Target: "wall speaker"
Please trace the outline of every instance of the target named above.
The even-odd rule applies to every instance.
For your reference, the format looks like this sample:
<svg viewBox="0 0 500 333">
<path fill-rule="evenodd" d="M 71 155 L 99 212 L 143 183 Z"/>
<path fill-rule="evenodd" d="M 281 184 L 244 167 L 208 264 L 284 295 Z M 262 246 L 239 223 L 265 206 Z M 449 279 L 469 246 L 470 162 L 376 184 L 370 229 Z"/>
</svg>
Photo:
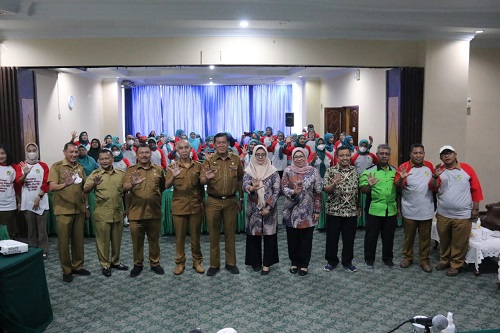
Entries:
<svg viewBox="0 0 500 333">
<path fill-rule="evenodd" d="M 294 113 L 285 113 L 285 121 L 286 127 L 293 127 L 294 125 Z"/>
</svg>

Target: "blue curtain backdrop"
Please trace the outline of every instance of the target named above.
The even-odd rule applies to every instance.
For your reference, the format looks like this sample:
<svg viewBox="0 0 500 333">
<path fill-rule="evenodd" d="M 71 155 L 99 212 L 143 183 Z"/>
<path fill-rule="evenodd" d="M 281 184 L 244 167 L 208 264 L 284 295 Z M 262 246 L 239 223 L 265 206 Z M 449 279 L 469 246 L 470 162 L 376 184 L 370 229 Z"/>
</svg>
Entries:
<svg viewBox="0 0 500 333">
<path fill-rule="evenodd" d="M 245 85 L 241 86 L 140 86 L 132 89 L 132 110 L 125 111 L 126 132 L 134 134 L 140 132 L 146 135 L 153 129 L 158 133 L 165 132 L 169 135 L 174 135 L 177 129 L 182 129 L 188 133 L 193 131 L 204 137 L 221 132 L 230 132 L 237 140 L 245 131 L 264 130 L 268 126 L 273 127 L 274 133 L 285 128 L 285 112 L 292 112 L 292 87 L 288 85 L 266 85 L 252 86 Z"/>
</svg>

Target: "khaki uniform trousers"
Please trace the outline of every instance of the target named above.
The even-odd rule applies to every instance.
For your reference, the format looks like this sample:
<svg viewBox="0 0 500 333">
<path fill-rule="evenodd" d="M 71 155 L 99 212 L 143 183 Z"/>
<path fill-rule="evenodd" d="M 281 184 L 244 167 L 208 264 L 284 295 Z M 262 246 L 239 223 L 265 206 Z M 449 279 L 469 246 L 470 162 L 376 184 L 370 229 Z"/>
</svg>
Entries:
<svg viewBox="0 0 500 333">
<path fill-rule="evenodd" d="M 83 268 L 84 258 L 84 231 L 85 213 L 78 214 L 56 215 L 56 219 L 58 232 L 58 247 L 60 263 L 64 274 L 70 274 L 74 270 L 79 270 Z M 71 254 L 70 251 L 70 242 L 71 244 Z"/>
<path fill-rule="evenodd" d="M 418 229 L 419 245 L 419 257 L 420 265 L 425 264 L 430 264 L 429 258 L 431 238 L 432 219 L 426 220 L 418 220 L 408 219 L 403 217 L 404 235 L 402 250 L 403 258 L 407 260 L 413 261 L 414 257 L 414 253 L 413 249 L 416 235 Z"/>
<path fill-rule="evenodd" d="M 191 244 L 191 250 L 193 265 L 200 264 L 203 260 L 200 243 L 200 235 L 202 219 L 202 212 L 188 215 L 173 215 L 172 219 L 175 231 L 176 239 L 176 255 L 175 262 L 177 265 L 182 264 L 184 265 L 186 260 L 185 249 L 185 242 L 187 230 L 189 225 Z"/>
<path fill-rule="evenodd" d="M 448 218 L 441 215 L 437 214 L 437 229 L 440 239 L 440 264 L 447 265 L 457 269 L 463 266 L 468 247 L 472 224 L 471 219 L 460 219 Z"/>
<path fill-rule="evenodd" d="M 115 222 L 106 222 L 94 220 L 95 236 L 97 253 L 100 264 L 102 268 L 108 268 L 112 265 L 118 265 L 120 261 L 120 251 L 122 238 L 123 224 L 122 220 Z M 111 248 L 111 257 L 110 254 L 110 246 Z"/>
<path fill-rule="evenodd" d="M 220 268 L 220 237 L 222 220 L 224 223 L 223 227 L 225 243 L 225 254 L 226 264 L 234 266 L 236 265 L 235 235 L 238 210 L 238 204 L 236 196 L 228 199 L 219 199 L 208 196 L 207 203 L 205 211 L 209 234 L 210 244 L 210 267 L 216 268 Z"/>
<path fill-rule="evenodd" d="M 152 267 L 160 265 L 160 254 L 159 239 L 161 228 L 161 218 L 156 219 L 149 219 L 130 221 L 130 227 L 129 225 L 133 248 L 133 256 L 134 266 L 143 266 L 144 256 L 144 246 L 145 234 L 147 236 L 149 247 L 149 256 L 150 266 Z"/>
<path fill-rule="evenodd" d="M 48 237 L 47 233 L 46 224 L 48 214 L 48 210 L 45 210 L 41 216 L 31 211 L 27 210 L 23 212 L 27 224 L 28 230 L 28 245 L 32 247 L 42 248 L 45 254 L 48 254 L 49 250 Z"/>
</svg>

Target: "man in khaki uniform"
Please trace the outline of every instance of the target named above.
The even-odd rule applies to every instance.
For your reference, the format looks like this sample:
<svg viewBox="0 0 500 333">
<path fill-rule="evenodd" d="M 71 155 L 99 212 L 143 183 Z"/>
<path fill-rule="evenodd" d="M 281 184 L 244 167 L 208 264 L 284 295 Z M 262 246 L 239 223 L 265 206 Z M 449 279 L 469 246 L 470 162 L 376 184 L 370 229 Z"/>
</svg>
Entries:
<svg viewBox="0 0 500 333">
<path fill-rule="evenodd" d="M 95 209 L 93 215 L 95 226 L 95 235 L 98 258 L 102 268 L 102 274 L 108 278 L 112 275 L 111 268 L 115 268 L 119 270 L 127 270 L 128 267 L 119 262 L 123 227 L 123 217 L 122 194 L 123 178 L 124 172 L 113 167 L 113 157 L 110 150 L 102 150 L 99 154 L 99 160 L 100 168 L 92 172 L 85 183 L 84 192 L 87 194 L 95 190 Z M 110 245 L 111 247 L 111 259 L 110 256 Z"/>
<path fill-rule="evenodd" d="M 197 273 L 201 274 L 205 272 L 204 268 L 200 265 L 203 259 L 200 246 L 200 231 L 202 219 L 202 204 L 204 196 L 204 187 L 200 182 L 200 176 L 202 167 L 201 163 L 194 161 L 190 158 L 191 146 L 187 140 L 181 139 L 176 144 L 176 150 L 181 158 L 172 164 L 167 169 L 165 188 L 169 188 L 174 186 L 172 205 L 172 218 L 176 236 L 176 257 L 175 262 L 177 266 L 174 271 L 175 276 L 184 273 L 186 257 L 185 252 L 185 241 L 188 223 L 190 228 L 191 247 L 193 266 Z"/>
<path fill-rule="evenodd" d="M 210 242 L 210 267 L 207 272 L 207 276 L 214 276 L 220 269 L 220 232 L 222 219 L 224 222 L 225 252 L 226 263 L 225 268 L 233 274 L 238 274 L 239 270 L 236 265 L 235 240 L 235 235 L 237 219 L 237 215 L 241 208 L 241 202 L 243 201 L 242 186 L 242 182 L 244 173 L 242 165 L 238 156 L 229 152 L 229 141 L 228 136 L 224 133 L 218 133 L 215 137 L 215 145 L 216 153 L 205 159 L 200 179 L 202 184 L 207 186 L 208 197 L 206 207 L 206 217 L 209 230 Z M 236 197 L 236 192 L 239 192 L 239 202 Z"/>
<path fill-rule="evenodd" d="M 123 191 L 130 191 L 130 206 L 127 208 L 133 247 L 133 254 L 134 266 L 130 274 L 131 277 L 136 277 L 143 271 L 144 249 L 144 241 L 145 235 L 147 235 L 149 246 L 149 258 L 151 269 L 157 274 L 164 274 L 164 270 L 160 265 L 160 254 L 159 239 L 161 228 L 161 204 L 162 194 L 165 184 L 165 175 L 162 168 L 151 163 L 151 148 L 146 144 L 141 144 L 137 149 L 137 164 L 128 168 L 125 173 L 123 182 Z"/>
<path fill-rule="evenodd" d="M 82 166 L 77 163 L 78 149 L 74 143 L 70 142 L 64 145 L 64 159 L 53 164 L 50 169 L 48 181 L 49 185 L 49 189 L 53 192 L 53 207 L 58 229 L 58 245 L 59 257 L 63 273 L 63 281 L 69 283 L 74 279 L 72 274 L 83 275 L 91 275 L 89 271 L 83 268 L 84 258 L 84 225 L 87 211 L 86 209 L 87 205 L 83 189 L 84 184 L 86 177 Z M 70 242 L 71 244 L 71 254 L 70 251 Z"/>
</svg>

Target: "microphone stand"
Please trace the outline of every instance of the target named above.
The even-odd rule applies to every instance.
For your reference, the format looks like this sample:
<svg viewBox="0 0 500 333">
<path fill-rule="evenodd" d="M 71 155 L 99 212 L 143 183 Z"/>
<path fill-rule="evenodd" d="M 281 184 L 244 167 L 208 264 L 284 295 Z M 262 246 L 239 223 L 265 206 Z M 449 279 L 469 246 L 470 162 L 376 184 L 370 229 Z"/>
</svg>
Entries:
<svg viewBox="0 0 500 333">
<path fill-rule="evenodd" d="M 432 326 L 426 325 L 425 326 L 424 332 L 427 333 L 431 333 L 430 328 Z"/>
</svg>

